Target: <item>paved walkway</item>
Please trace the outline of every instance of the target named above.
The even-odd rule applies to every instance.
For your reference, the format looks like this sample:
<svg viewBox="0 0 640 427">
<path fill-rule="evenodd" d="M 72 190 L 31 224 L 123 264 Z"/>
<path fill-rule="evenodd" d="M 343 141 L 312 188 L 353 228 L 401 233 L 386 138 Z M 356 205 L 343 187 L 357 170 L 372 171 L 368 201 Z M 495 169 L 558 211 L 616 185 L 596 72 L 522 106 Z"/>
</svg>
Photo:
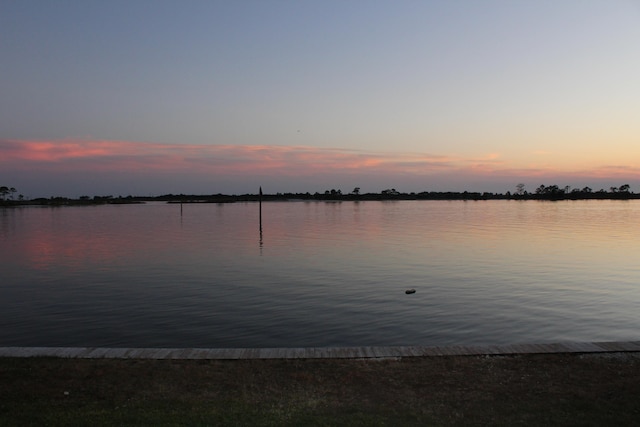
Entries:
<svg viewBox="0 0 640 427">
<path fill-rule="evenodd" d="M 249 359 L 319 359 L 323 358 L 338 359 L 373 359 L 465 355 L 505 355 L 528 354 L 575 353 L 640 352 L 640 340 L 629 342 L 597 342 L 575 343 L 529 344 L 485 346 L 456 346 L 434 347 L 416 346 L 370 347 L 285 348 L 249 348 L 227 349 L 169 348 L 107 348 L 83 347 L 0 347 L 0 357 L 41 357 L 86 358 L 145 359 L 209 359 L 226 360 Z"/>
</svg>

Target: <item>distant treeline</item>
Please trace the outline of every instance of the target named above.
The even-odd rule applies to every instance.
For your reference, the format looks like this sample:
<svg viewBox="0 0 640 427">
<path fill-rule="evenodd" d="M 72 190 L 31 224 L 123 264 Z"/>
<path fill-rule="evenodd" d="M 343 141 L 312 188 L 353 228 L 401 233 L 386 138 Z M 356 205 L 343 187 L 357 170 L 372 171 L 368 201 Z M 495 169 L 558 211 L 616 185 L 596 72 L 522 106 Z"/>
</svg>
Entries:
<svg viewBox="0 0 640 427">
<path fill-rule="evenodd" d="M 150 197 L 126 196 L 83 196 L 77 199 L 62 197 L 39 198 L 29 200 L 21 196 L 15 197 L 16 190 L 12 187 L 0 187 L 0 205 L 5 206 L 28 205 L 75 205 L 120 204 L 142 203 L 151 201 L 173 203 L 225 203 L 249 201 L 285 201 L 289 200 L 346 201 L 389 200 L 572 200 L 595 199 L 639 199 L 640 195 L 630 191 L 630 186 L 626 184 L 606 190 L 602 189 L 595 191 L 589 187 L 579 188 L 540 185 L 532 192 L 527 191 L 524 184 L 518 184 L 513 192 L 500 193 L 482 192 L 437 192 L 431 191 L 404 193 L 393 189 L 386 189 L 378 193 L 361 193 L 359 186 L 347 193 L 334 189 L 313 193 L 290 193 L 227 195 L 222 194 L 202 195 L 170 194 Z"/>
</svg>

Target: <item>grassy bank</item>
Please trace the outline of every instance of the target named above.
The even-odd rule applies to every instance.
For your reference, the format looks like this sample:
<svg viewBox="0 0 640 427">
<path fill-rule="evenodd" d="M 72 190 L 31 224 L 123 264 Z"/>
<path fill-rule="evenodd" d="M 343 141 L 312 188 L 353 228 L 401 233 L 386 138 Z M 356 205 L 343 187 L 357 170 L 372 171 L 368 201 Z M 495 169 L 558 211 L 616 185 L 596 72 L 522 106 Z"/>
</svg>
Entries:
<svg viewBox="0 0 640 427">
<path fill-rule="evenodd" d="M 640 355 L 635 352 L 596 355 L 469 356 L 418 358 L 379 361 L 353 360 L 263 360 L 211 361 L 21 358 L 0 358 L 0 425 L 91 425 L 95 426 L 136 425 L 274 425 L 514 425 L 634 425 L 640 418 Z"/>
</svg>

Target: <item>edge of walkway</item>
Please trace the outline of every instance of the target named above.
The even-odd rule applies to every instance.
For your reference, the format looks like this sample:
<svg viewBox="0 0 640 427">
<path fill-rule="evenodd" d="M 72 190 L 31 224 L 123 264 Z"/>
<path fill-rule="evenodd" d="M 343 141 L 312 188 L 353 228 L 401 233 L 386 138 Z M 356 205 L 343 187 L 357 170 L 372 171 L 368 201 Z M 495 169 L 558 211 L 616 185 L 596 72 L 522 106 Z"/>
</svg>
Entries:
<svg viewBox="0 0 640 427">
<path fill-rule="evenodd" d="M 456 356 L 500 355 L 546 354 L 561 353 L 600 353 L 623 352 L 640 352 L 640 341 L 628 341 L 624 342 L 578 342 L 477 346 L 385 346 L 339 347 L 282 348 L 234 348 L 230 349 L 182 348 L 114 348 L 92 347 L 0 347 L 0 357 L 24 358 L 31 357 L 44 357 L 98 359 L 102 358 L 115 359 L 128 359 L 235 360 L 260 359 L 381 359 L 415 357 Z"/>
</svg>

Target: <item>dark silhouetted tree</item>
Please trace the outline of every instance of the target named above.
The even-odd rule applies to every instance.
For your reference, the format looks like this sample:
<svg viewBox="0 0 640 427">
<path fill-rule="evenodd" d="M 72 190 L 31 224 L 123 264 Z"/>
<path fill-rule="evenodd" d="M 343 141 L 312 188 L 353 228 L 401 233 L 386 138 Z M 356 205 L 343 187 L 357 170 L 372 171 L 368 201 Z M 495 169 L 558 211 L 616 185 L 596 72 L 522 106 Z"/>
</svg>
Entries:
<svg viewBox="0 0 640 427">
<path fill-rule="evenodd" d="M 1 186 L 0 189 L 0 200 L 6 200 L 7 196 L 11 194 L 11 199 L 13 199 L 13 194 L 15 194 L 16 190 L 16 189 L 12 187 L 10 188 L 6 186 Z"/>
</svg>

